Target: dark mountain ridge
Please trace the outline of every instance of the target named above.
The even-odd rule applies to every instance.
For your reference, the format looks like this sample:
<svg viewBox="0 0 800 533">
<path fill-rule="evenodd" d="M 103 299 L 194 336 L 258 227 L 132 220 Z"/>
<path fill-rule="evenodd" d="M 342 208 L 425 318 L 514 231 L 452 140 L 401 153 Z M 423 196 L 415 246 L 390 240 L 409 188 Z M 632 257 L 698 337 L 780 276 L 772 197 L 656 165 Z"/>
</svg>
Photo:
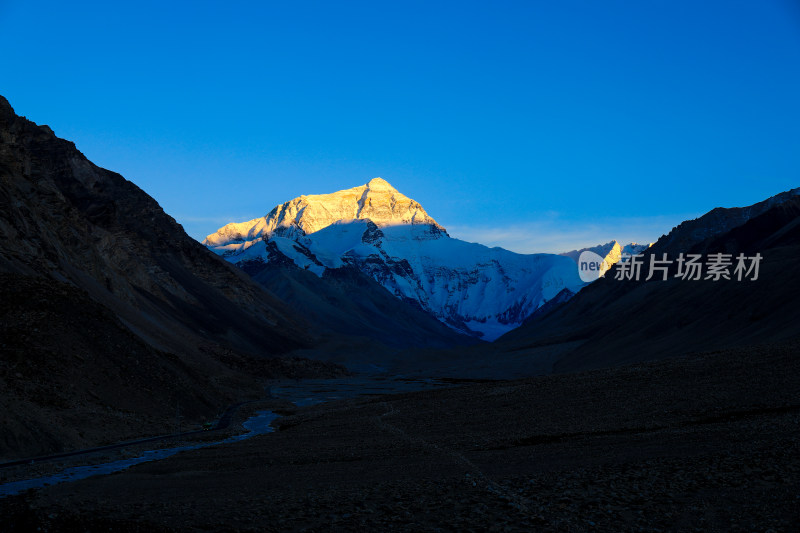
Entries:
<svg viewBox="0 0 800 533">
<path fill-rule="evenodd" d="M 234 400 L 261 394 L 260 378 L 284 375 L 325 375 L 340 373 L 343 369 L 317 362 L 275 359 L 281 355 L 314 346 L 321 341 L 310 324 L 248 276 L 194 241 L 150 196 L 118 174 L 93 165 L 71 142 L 56 137 L 52 130 L 17 116 L 6 100 L 0 97 L 0 270 L 4 284 L 0 306 L 2 337 L 0 356 L 4 437 L 0 442 L 0 457 L 27 455 L 171 430 L 177 408 L 191 423 L 212 417 Z"/>
<path fill-rule="evenodd" d="M 17 117 L 4 99 L 0 101 L 0 173 L 4 187 L 0 193 L 0 269 L 27 275 L 43 275 L 79 286 L 120 315 L 137 334 L 164 348 L 185 348 L 184 335 L 226 339 L 237 348 L 255 353 L 277 354 L 312 343 L 304 332 L 305 326 L 275 297 L 251 282 L 241 272 L 206 251 L 204 247 L 186 235 L 184 231 L 151 197 L 120 175 L 93 165 L 68 141 L 57 138 L 50 129 Z M 265 323 L 274 327 L 256 327 Z"/>
<path fill-rule="evenodd" d="M 684 221 L 655 243 L 651 251 L 657 253 L 677 254 L 685 251 L 705 240 L 724 234 L 788 200 L 800 195 L 800 187 L 783 192 L 750 206 L 727 208 L 718 207 L 695 219 Z"/>
<path fill-rule="evenodd" d="M 574 344 L 552 363 L 551 371 L 562 372 L 634 362 L 702 351 L 789 340 L 800 336 L 800 279 L 796 276 L 800 269 L 800 196 L 790 191 L 749 208 L 734 209 L 730 218 L 722 215 L 728 211 L 717 209 L 690 223 L 683 223 L 661 239 L 643 255 L 642 277 L 639 281 L 614 279 L 620 267 L 615 266 L 606 276 L 581 291 L 573 298 L 500 338 L 493 347 L 500 353 L 528 352 L 531 357 L 542 357 L 546 352 Z M 705 256 L 718 253 L 753 256 L 758 252 L 762 257 L 758 279 L 684 280 L 675 278 L 677 265 L 672 263 L 667 281 L 657 278 L 645 282 L 651 255 L 660 259 L 664 253 L 674 262 L 680 252 Z M 700 234 L 708 237 L 698 241 Z"/>
</svg>

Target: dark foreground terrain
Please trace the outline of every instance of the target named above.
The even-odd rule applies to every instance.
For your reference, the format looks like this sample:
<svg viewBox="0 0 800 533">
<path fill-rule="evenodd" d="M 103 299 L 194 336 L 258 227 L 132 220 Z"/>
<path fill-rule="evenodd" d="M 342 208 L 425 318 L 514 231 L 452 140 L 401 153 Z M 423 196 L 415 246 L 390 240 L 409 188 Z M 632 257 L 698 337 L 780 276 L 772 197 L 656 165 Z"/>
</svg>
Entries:
<svg viewBox="0 0 800 533">
<path fill-rule="evenodd" d="M 57 486 L 0 501 L 3 531 L 261 531 L 266 530 L 597 531 L 798 531 L 800 520 L 800 343 L 726 351 L 578 374 L 469 385 L 451 389 L 343 401 L 291 411 L 277 421 L 280 431 L 238 443 L 184 454 L 159 462 L 140 465 L 122 473 Z"/>
</svg>

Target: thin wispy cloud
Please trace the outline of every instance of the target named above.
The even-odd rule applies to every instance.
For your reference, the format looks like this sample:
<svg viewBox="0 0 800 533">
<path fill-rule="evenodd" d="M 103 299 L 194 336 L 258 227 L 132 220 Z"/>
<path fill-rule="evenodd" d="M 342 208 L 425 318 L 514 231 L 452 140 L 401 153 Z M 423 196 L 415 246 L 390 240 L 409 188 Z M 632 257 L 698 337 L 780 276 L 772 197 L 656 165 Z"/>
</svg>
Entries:
<svg viewBox="0 0 800 533">
<path fill-rule="evenodd" d="M 538 219 L 515 224 L 501 225 L 463 225 L 445 226 L 452 237 L 493 247 L 498 246 L 519 253 L 561 253 L 577 249 L 593 246 L 615 240 L 624 243 L 632 242 L 645 243 L 653 242 L 682 221 L 698 217 L 700 213 L 691 213 L 642 217 L 610 217 L 587 222 L 565 220 L 552 213 Z"/>
</svg>

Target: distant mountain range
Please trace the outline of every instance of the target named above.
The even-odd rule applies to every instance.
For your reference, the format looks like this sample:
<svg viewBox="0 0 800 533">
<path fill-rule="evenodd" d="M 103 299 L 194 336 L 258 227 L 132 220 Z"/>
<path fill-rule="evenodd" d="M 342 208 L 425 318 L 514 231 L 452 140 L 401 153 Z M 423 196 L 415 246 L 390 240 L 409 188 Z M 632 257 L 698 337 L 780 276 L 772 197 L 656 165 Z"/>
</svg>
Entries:
<svg viewBox="0 0 800 533">
<path fill-rule="evenodd" d="M 577 371 L 713 350 L 797 339 L 800 335 L 800 209 L 800 187 L 747 207 L 715 209 L 700 217 L 680 224 L 645 251 L 642 258 L 646 266 L 652 258 L 673 260 L 667 281 L 657 278 L 645 282 L 646 268 L 640 280 L 616 279 L 618 266 L 570 299 L 552 305 L 544 312 L 534 314 L 523 325 L 500 338 L 490 347 L 470 355 L 474 362 L 493 357 L 496 365 L 523 374 Z M 676 278 L 677 260 L 681 253 L 698 255 L 706 259 L 713 254 L 729 254 L 732 262 L 740 252 L 747 257 L 762 255 L 757 280 L 709 279 L 691 280 Z M 461 369 L 466 365 L 463 354 L 458 364 Z"/>
<path fill-rule="evenodd" d="M 418 204 L 378 177 L 361 186 L 330 194 L 303 196 L 275 207 L 265 217 L 223 227 L 200 244 L 133 183 L 88 161 L 70 142 L 16 114 L 0 96 L 0 426 L 0 458 L 18 457 L 166 432 L 181 418 L 194 424 L 217 415 L 229 402 L 261 396 L 264 378 L 342 375 L 346 370 L 330 361 L 356 368 L 460 377 L 508 377 L 610 366 L 682 354 L 800 338 L 800 188 L 747 207 L 714 210 L 695 220 L 683 222 L 651 246 L 612 242 L 589 248 L 614 266 L 598 282 L 582 283 L 575 260 L 584 249 L 561 254 L 520 254 L 455 239 Z M 756 281 L 620 280 L 620 258 L 628 252 L 645 261 L 667 254 L 762 254 L 761 275 Z"/>
<path fill-rule="evenodd" d="M 579 277 L 575 263 L 567 257 L 554 254 L 518 254 L 499 248 L 493 248 L 452 238 L 418 203 L 402 194 L 381 178 L 374 178 L 365 185 L 329 194 L 302 196 L 275 207 L 264 217 L 241 223 L 229 224 L 207 237 L 202 243 L 233 263 L 253 269 L 256 263 L 281 262 L 283 257 L 299 267 L 321 276 L 330 269 L 350 267 L 371 277 L 393 295 L 429 313 L 459 332 L 491 340 L 521 324 L 527 316 L 564 289 L 576 293 L 584 284 Z"/>
</svg>

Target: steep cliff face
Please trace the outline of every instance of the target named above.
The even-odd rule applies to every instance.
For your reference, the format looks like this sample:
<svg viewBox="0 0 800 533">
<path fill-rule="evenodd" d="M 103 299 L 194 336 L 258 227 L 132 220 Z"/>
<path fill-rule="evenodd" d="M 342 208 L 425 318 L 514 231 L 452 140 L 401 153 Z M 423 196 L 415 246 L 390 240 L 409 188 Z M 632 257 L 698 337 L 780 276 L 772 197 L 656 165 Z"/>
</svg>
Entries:
<svg viewBox="0 0 800 533">
<path fill-rule="evenodd" d="M 454 239 L 416 202 L 399 193 L 384 180 L 376 178 L 363 186 L 327 195 L 303 196 L 275 208 L 263 219 L 225 226 L 205 239 L 204 244 L 233 263 L 264 260 L 280 253 L 300 267 L 321 276 L 328 269 L 349 266 L 367 274 L 400 299 L 414 303 L 456 330 L 490 340 L 513 328 L 544 303 L 566 288 L 575 293 L 583 286 L 574 262 L 566 257 L 550 254 L 524 255 Z"/>
</svg>

